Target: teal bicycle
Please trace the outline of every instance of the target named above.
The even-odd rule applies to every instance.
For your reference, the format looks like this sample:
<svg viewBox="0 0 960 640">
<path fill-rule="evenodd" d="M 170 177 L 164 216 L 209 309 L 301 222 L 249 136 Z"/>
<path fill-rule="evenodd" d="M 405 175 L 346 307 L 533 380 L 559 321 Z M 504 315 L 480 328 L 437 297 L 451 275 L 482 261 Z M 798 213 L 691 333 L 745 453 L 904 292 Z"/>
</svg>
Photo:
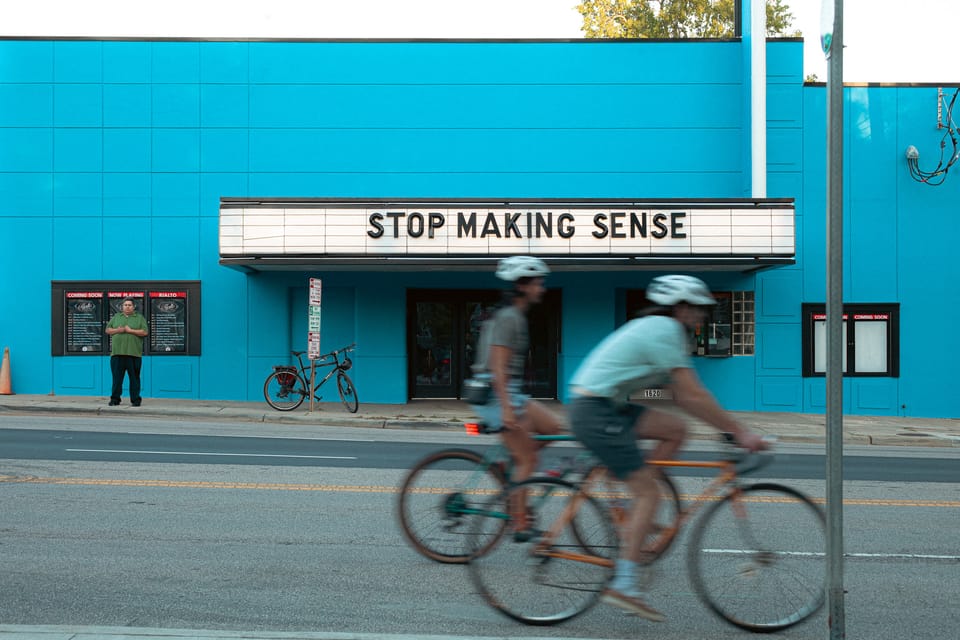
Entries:
<svg viewBox="0 0 960 640">
<path fill-rule="evenodd" d="M 460 448 L 443 449 L 428 455 L 412 467 L 400 484 L 396 509 L 401 531 L 412 548 L 425 557 L 441 563 L 464 564 L 472 557 L 486 553 L 509 531 L 509 519 L 496 517 L 489 509 L 490 501 L 512 486 L 511 477 L 512 464 L 508 450 L 500 441 L 483 452 Z M 560 466 L 547 473 L 552 477 L 579 482 L 588 477 L 599 478 L 594 483 L 594 495 L 603 497 L 615 523 L 624 516 L 629 494 L 621 484 L 608 479 L 605 473 L 594 473 L 601 468 L 594 457 L 585 450 L 579 449 L 575 455 L 564 458 Z M 663 498 L 656 522 L 664 524 L 662 531 L 676 531 L 670 527 L 680 517 L 680 497 L 672 481 L 662 473 L 660 479 Z M 475 516 L 494 516 L 493 524 L 481 533 L 471 532 L 471 518 Z M 573 435 L 534 436 L 535 440 L 543 442 L 568 442 L 576 440 Z M 469 423 L 464 426 L 472 436 L 487 433 L 484 425 Z M 672 535 L 663 539 L 658 553 L 664 552 L 673 539 Z M 534 513 L 540 509 L 540 505 L 530 504 L 527 508 Z"/>
</svg>

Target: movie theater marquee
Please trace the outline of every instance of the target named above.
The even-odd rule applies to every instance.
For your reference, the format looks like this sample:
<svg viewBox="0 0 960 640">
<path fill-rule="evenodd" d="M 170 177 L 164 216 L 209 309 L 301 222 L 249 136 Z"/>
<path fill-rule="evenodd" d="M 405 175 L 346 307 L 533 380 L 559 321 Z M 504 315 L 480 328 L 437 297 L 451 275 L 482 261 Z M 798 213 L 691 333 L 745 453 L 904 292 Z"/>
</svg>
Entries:
<svg viewBox="0 0 960 640">
<path fill-rule="evenodd" d="M 403 204 L 355 206 L 333 206 L 316 203 L 223 203 L 220 214 L 220 252 L 222 257 L 251 255 L 406 256 L 426 255 L 475 256 L 520 253 L 559 255 L 655 256 L 659 255 L 782 256 L 794 254 L 794 211 L 792 203 L 706 203 L 639 206 L 559 206 L 548 204 L 513 206 Z"/>
</svg>

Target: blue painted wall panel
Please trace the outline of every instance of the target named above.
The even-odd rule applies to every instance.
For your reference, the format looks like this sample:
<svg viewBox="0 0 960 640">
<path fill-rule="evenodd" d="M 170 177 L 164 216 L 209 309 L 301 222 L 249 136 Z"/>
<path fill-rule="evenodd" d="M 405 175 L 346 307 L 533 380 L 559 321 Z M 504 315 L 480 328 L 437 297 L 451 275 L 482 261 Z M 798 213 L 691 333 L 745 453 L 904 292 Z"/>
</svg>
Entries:
<svg viewBox="0 0 960 640">
<path fill-rule="evenodd" d="M 245 42 L 211 42 L 205 44 L 200 50 L 200 82 L 206 84 L 229 83 L 247 83 L 249 79 L 249 44 Z"/>
<path fill-rule="evenodd" d="M 103 94 L 102 84 L 61 84 L 55 85 L 54 96 L 54 126 L 61 127 L 100 127 L 103 123 Z"/>
<path fill-rule="evenodd" d="M 104 84 L 103 89 L 103 127 L 150 127 L 152 123 L 152 99 L 153 87 L 148 84 Z"/>
<path fill-rule="evenodd" d="M 145 84 L 151 82 L 152 46 L 150 42 L 133 42 L 111 41 L 104 42 L 102 51 L 103 61 L 103 82 L 108 83 L 134 83 Z"/>
<path fill-rule="evenodd" d="M 54 171 L 71 172 L 103 171 L 103 129 L 85 128 L 68 129 L 62 128 L 53 129 L 54 139 L 53 153 L 54 157 Z"/>
<path fill-rule="evenodd" d="M 170 127 L 198 127 L 200 122 L 200 89 L 198 84 L 155 84 L 152 89 L 152 126 L 161 128 Z"/>
<path fill-rule="evenodd" d="M 200 261 L 198 219 L 194 216 L 185 218 L 174 217 L 166 218 L 154 217 L 151 221 L 151 241 L 150 252 L 152 260 L 152 278 L 157 279 L 190 280 L 196 278 Z"/>
<path fill-rule="evenodd" d="M 108 128 L 103 130 L 103 164 L 105 172 L 150 172 L 152 165 L 152 134 L 150 129 L 138 128 L 128 128 L 116 129 Z"/>
<path fill-rule="evenodd" d="M 53 228 L 53 269 L 56 279 L 73 280 L 100 279 L 102 273 L 103 239 L 102 227 L 103 219 L 99 216 L 93 217 L 56 218 Z"/>
<path fill-rule="evenodd" d="M 38 216 L 51 215 L 53 208 L 53 178 L 51 173 L 6 173 L 0 172 L 0 216 Z"/>
<path fill-rule="evenodd" d="M 20 82 L 37 83 L 46 83 L 53 82 L 54 55 L 53 42 L 35 41 L 0 41 L 0 83 L 16 83 Z"/>
<path fill-rule="evenodd" d="M 46 84 L 0 84 L 0 127 L 50 127 L 53 123 L 53 86 Z"/>
<path fill-rule="evenodd" d="M 196 216 L 199 212 L 199 173 L 154 173 L 152 183 L 152 212 L 154 216 Z"/>
<path fill-rule="evenodd" d="M 108 217 L 142 216 L 151 214 L 151 173 L 114 173 L 104 172 L 103 177 L 103 216 Z"/>
<path fill-rule="evenodd" d="M 58 83 L 98 83 L 102 81 L 102 51 L 103 43 L 95 41 L 55 41 L 54 46 L 54 81 Z"/>
<path fill-rule="evenodd" d="M 249 168 L 249 137 L 247 129 L 202 129 L 200 135 L 200 170 L 204 172 L 247 172 Z"/>
<path fill-rule="evenodd" d="M 180 129 L 153 129 L 152 136 L 152 169 L 156 172 L 195 172 L 199 170 L 199 129 Z"/>
<path fill-rule="evenodd" d="M 102 189 L 102 173 L 56 173 L 54 177 L 54 192 L 53 199 L 55 216 L 95 216 L 99 217 L 102 213 L 103 190 Z"/>
<path fill-rule="evenodd" d="M 156 42 L 151 44 L 151 79 L 154 84 L 196 83 L 200 81 L 200 74 L 199 51 L 201 46 L 199 42 Z"/>
<path fill-rule="evenodd" d="M 250 88 L 246 85 L 211 85 L 203 84 L 200 89 L 200 124 L 204 127 L 248 127 L 250 122 L 249 112 Z"/>
<path fill-rule="evenodd" d="M 248 173 L 209 173 L 205 172 L 200 174 L 200 192 L 199 207 L 200 215 L 204 217 L 214 217 L 219 223 L 219 208 L 220 198 L 226 194 L 235 194 L 231 197 L 243 197 L 251 195 L 247 185 L 249 178 Z"/>
<path fill-rule="evenodd" d="M 0 128 L 0 172 L 41 172 L 53 170 L 53 130 L 48 128 Z"/>
<path fill-rule="evenodd" d="M 106 280 L 147 280 L 155 277 L 152 268 L 151 241 L 151 218 L 126 216 L 109 219 L 105 218 L 103 228 L 103 237 L 102 278 Z"/>
</svg>

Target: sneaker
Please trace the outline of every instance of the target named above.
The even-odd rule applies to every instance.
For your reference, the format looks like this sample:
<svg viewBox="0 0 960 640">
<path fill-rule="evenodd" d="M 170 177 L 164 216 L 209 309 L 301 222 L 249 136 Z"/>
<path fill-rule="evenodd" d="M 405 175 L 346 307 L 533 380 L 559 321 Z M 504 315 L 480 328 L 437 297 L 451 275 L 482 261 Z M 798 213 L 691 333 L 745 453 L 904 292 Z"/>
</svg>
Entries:
<svg viewBox="0 0 960 640">
<path fill-rule="evenodd" d="M 514 532 L 513 537 L 514 542 L 521 543 L 529 542 L 532 540 L 542 537 L 544 532 L 535 528 L 528 528 L 526 529 L 518 530 Z"/>
<path fill-rule="evenodd" d="M 653 622 L 661 622 L 665 620 L 665 616 L 661 613 L 647 604 L 640 598 L 636 596 L 631 596 L 615 590 L 608 588 L 602 593 L 601 600 L 605 603 L 618 607 L 638 616 Z"/>
</svg>

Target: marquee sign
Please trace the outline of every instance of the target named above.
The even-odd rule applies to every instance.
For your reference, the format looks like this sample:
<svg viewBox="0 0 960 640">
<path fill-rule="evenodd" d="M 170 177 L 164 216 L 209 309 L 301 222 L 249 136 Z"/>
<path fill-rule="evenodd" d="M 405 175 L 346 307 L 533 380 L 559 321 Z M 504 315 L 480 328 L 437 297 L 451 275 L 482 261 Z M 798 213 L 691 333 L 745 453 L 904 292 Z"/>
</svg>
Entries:
<svg viewBox="0 0 960 640">
<path fill-rule="evenodd" d="M 404 202 L 379 203 L 309 202 L 232 202 L 223 200 L 220 213 L 220 257 L 241 256 L 492 256 L 520 253 L 550 256 L 707 256 L 794 257 L 794 211 L 792 201 L 716 201 L 688 203 L 575 203 L 527 202 L 511 204 Z"/>
</svg>

